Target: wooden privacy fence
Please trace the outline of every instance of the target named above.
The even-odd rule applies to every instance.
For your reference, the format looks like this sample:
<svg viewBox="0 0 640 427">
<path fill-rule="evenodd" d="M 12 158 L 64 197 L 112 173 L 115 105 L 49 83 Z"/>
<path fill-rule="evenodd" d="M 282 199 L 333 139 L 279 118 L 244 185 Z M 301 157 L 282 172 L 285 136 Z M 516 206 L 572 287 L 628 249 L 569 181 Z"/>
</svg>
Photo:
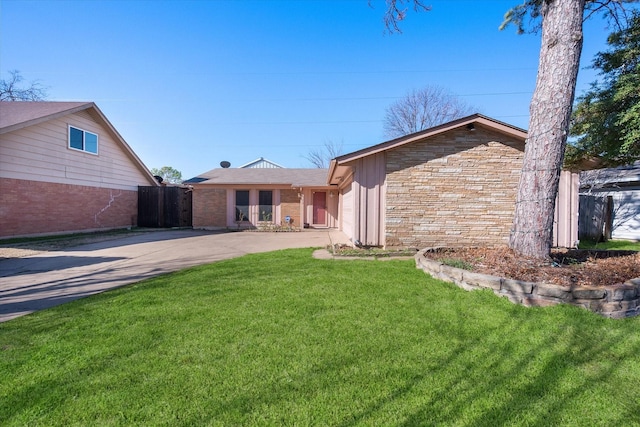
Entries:
<svg viewBox="0 0 640 427">
<path fill-rule="evenodd" d="M 161 228 L 180 227 L 188 227 L 192 226 L 192 191 L 188 188 L 174 186 L 152 187 L 141 187 L 138 187 L 138 226 L 143 227 Z"/>
<path fill-rule="evenodd" d="M 586 239 L 598 241 L 605 236 L 606 215 L 608 210 L 607 202 L 607 198 L 600 195 L 596 196 L 585 194 L 580 194 L 580 213 L 579 230 L 578 234 L 581 240 Z"/>
<path fill-rule="evenodd" d="M 578 240 L 578 211 L 579 175 L 580 174 L 566 170 L 561 172 L 558 193 L 556 200 L 554 220 L 553 239 L 552 245 L 555 247 L 572 248 L 577 246 Z"/>
</svg>

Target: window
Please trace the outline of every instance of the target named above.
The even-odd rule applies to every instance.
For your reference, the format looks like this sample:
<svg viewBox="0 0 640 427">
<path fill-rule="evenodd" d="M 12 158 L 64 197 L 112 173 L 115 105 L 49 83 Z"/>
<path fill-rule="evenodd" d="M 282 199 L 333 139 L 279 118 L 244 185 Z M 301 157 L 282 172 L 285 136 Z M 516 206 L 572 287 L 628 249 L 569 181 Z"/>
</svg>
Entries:
<svg viewBox="0 0 640 427">
<path fill-rule="evenodd" d="M 273 217 L 273 205 L 272 201 L 273 197 L 272 191 L 259 191 L 259 221 L 272 221 Z"/>
<path fill-rule="evenodd" d="M 98 154 L 98 135 L 75 127 L 69 126 L 69 148 L 87 152 L 94 154 Z"/>
<path fill-rule="evenodd" d="M 236 222 L 249 221 L 249 190 L 237 190 L 235 196 L 236 194 L 236 207 L 235 211 L 236 213 L 235 218 Z"/>
</svg>

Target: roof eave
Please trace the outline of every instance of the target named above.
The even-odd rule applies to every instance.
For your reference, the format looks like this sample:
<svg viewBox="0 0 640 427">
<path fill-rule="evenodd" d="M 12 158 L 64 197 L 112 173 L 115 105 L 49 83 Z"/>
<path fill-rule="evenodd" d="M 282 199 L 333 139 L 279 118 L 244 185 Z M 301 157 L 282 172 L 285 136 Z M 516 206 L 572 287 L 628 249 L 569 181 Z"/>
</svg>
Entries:
<svg viewBox="0 0 640 427">
<path fill-rule="evenodd" d="M 0 129 L 0 134 L 8 133 L 17 130 L 62 117 L 67 115 L 76 113 L 93 107 L 97 108 L 94 102 L 86 102 L 77 106 L 61 111 L 32 119 L 1 128 Z"/>
<path fill-rule="evenodd" d="M 474 124 L 482 125 L 511 136 L 515 138 L 520 139 L 524 142 L 527 137 L 527 132 L 522 129 L 479 114 L 475 114 L 470 116 L 459 119 L 415 133 L 401 137 L 388 141 L 344 155 L 338 157 L 334 160 L 340 165 L 349 162 L 381 152 L 393 149 L 400 146 L 411 143 L 459 128 Z"/>
</svg>

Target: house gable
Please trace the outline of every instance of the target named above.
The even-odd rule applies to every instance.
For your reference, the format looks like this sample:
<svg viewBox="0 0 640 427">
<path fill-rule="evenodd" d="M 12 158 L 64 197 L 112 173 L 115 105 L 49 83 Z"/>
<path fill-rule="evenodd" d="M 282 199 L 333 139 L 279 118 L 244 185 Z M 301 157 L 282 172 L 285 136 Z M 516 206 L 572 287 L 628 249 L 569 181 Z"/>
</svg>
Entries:
<svg viewBox="0 0 640 427">
<path fill-rule="evenodd" d="M 343 229 L 356 244 L 392 247 L 459 246 L 472 244 L 490 246 L 506 244 L 513 216 L 515 197 L 521 169 L 526 136 L 525 131 L 478 114 L 338 157 L 332 161 L 327 181 L 340 187 L 343 200 L 353 205 L 341 207 Z"/>
<path fill-rule="evenodd" d="M 2 117 L 0 131 L 0 178 L 15 179 L 118 189 L 135 190 L 141 185 L 153 186 L 158 185 L 149 171 L 99 110 L 93 103 L 19 102 L 0 102 L 0 113 Z M 98 154 L 71 149 L 68 142 L 70 127 L 76 128 L 98 135 Z"/>
</svg>

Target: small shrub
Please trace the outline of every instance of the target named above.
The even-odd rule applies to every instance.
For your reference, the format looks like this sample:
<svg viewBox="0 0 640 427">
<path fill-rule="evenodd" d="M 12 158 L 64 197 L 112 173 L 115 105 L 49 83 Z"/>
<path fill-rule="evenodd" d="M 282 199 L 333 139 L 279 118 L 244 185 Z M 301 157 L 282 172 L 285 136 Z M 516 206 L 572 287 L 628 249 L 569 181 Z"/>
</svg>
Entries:
<svg viewBox="0 0 640 427">
<path fill-rule="evenodd" d="M 444 265 L 450 266 L 452 267 L 466 270 L 471 271 L 473 270 L 473 265 L 465 261 L 460 259 L 450 258 L 445 258 L 440 260 Z"/>
</svg>

